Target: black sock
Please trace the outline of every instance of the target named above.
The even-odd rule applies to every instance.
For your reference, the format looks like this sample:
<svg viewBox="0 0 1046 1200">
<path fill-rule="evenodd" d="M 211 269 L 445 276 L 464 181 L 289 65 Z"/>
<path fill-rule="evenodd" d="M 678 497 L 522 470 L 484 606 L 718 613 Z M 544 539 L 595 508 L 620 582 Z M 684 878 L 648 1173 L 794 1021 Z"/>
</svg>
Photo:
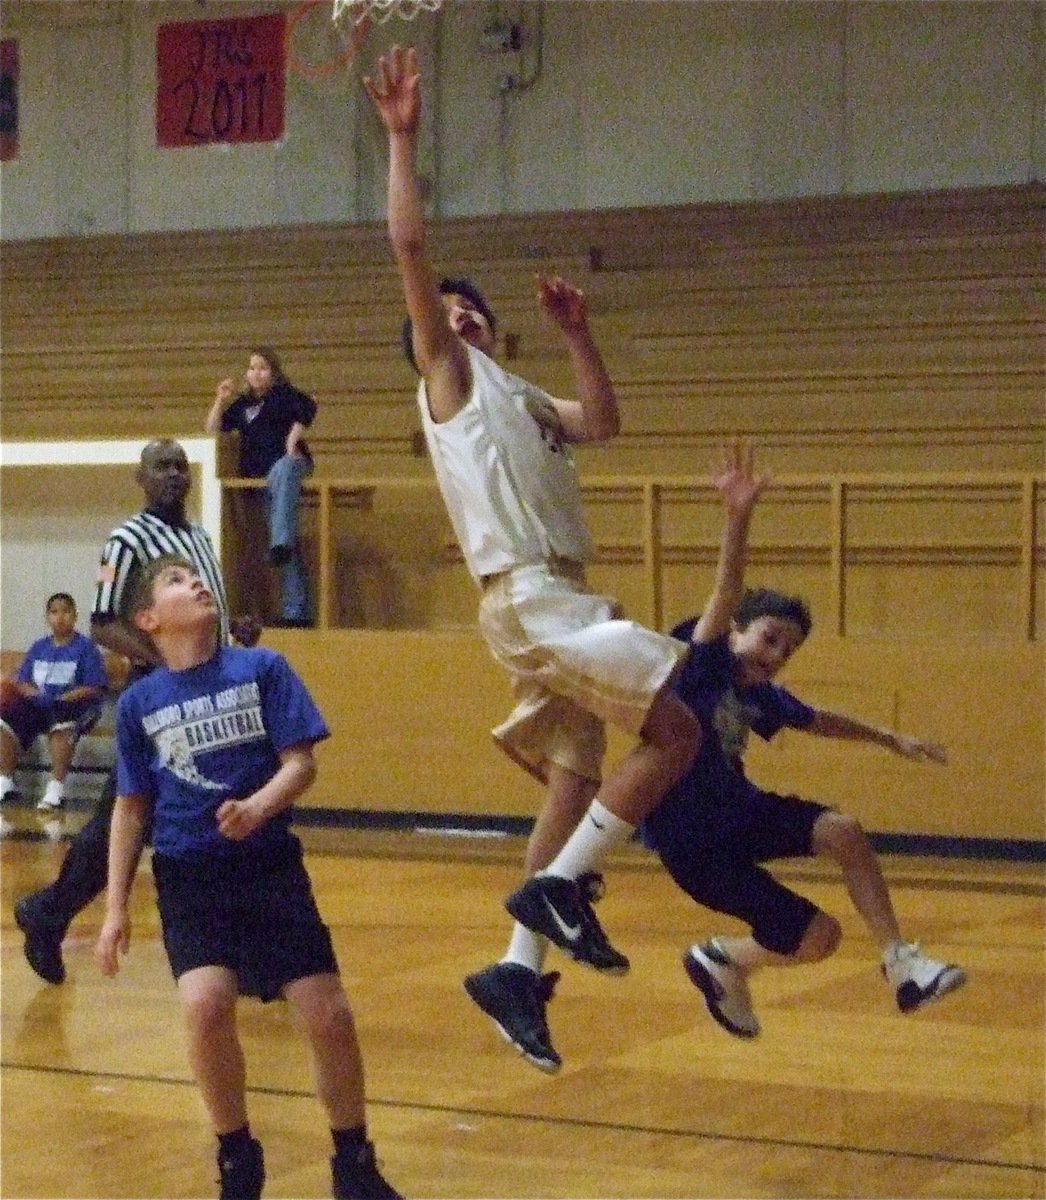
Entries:
<svg viewBox="0 0 1046 1200">
<path fill-rule="evenodd" d="M 365 1124 L 346 1129 L 331 1130 L 335 1153 L 337 1157 L 346 1157 L 353 1161 L 357 1158 L 361 1149 L 365 1146 L 367 1139 L 367 1132 Z"/>
<path fill-rule="evenodd" d="M 226 1134 L 218 1134 L 219 1153 L 230 1158 L 237 1158 L 249 1151 L 252 1141 L 249 1125 L 245 1125 Z"/>
</svg>

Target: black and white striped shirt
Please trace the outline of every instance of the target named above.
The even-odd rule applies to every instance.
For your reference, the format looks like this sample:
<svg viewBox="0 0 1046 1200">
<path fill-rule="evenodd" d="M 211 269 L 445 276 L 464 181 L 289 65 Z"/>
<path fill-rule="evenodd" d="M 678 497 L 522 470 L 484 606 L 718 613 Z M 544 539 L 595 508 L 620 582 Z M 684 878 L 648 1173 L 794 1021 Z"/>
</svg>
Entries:
<svg viewBox="0 0 1046 1200">
<path fill-rule="evenodd" d="M 221 643 L 227 644 L 229 636 L 229 612 L 221 568 L 208 533 L 200 525 L 188 522 L 183 526 L 172 525 L 152 511 L 143 510 L 112 531 L 103 549 L 91 618 L 105 620 L 126 620 L 125 607 L 129 593 L 129 584 L 136 572 L 152 561 L 166 554 L 182 555 L 195 565 L 202 580 L 217 602 L 221 618 Z"/>
</svg>

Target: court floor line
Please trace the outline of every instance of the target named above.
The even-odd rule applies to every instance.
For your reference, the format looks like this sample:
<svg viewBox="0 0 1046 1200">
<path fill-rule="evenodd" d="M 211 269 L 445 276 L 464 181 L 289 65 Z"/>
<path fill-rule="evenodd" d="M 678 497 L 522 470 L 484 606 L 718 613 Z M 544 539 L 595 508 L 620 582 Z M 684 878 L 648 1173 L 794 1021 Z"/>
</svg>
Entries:
<svg viewBox="0 0 1046 1200">
<path fill-rule="evenodd" d="M 811 1140 L 725 1133 L 714 1131 L 529 1113 L 391 1099 L 367 1096 L 368 1106 L 555 1126 L 633 1134 L 653 1135 L 702 1141 L 857 1155 L 865 1157 L 928 1162 L 948 1166 L 986 1167 L 1004 1170 L 1029 1171 L 1046 1176 L 1046 1165 L 988 1158 L 969 1157 L 919 1151 L 869 1147 Z M 35 1072 L 60 1076 L 195 1088 L 195 1081 L 185 1077 L 149 1075 L 0 1061 L 0 1069 L 30 1073 Z M 251 1094 L 300 1099 L 314 1099 L 311 1090 L 250 1085 L 246 1090 Z"/>
</svg>

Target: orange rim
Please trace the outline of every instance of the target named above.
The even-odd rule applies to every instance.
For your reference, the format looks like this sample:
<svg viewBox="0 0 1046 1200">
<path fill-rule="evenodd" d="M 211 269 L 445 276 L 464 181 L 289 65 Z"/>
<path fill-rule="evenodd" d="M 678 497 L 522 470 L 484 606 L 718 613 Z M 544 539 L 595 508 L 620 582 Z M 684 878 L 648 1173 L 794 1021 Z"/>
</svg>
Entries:
<svg viewBox="0 0 1046 1200">
<path fill-rule="evenodd" d="M 324 4 L 329 4 L 330 0 L 304 0 L 288 16 L 285 31 L 285 55 L 287 66 L 304 77 L 311 79 L 325 78 L 354 59 L 366 39 L 371 24 L 369 15 L 365 16 L 355 26 L 350 40 L 341 52 L 327 62 L 316 64 L 309 63 L 300 58 L 295 51 L 292 43 L 294 30 L 303 17 L 313 9 Z"/>
</svg>

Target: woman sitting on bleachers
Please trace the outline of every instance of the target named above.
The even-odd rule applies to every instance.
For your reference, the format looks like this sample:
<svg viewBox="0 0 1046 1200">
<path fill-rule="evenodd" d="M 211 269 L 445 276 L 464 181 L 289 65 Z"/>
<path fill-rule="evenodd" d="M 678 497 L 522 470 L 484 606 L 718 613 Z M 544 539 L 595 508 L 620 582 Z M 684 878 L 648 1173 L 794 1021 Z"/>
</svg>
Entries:
<svg viewBox="0 0 1046 1200">
<path fill-rule="evenodd" d="M 281 571 L 281 625 L 303 627 L 310 625 L 308 584 L 298 542 L 298 530 L 302 480 L 312 473 L 313 461 L 303 434 L 314 419 L 317 407 L 313 398 L 292 385 L 284 373 L 278 354 L 266 346 L 251 350 L 243 391 L 236 395 L 234 380 L 227 378 L 218 385 L 216 397 L 205 423 L 207 433 L 236 431 L 239 435 L 239 476 L 246 478 L 264 478 L 269 538 L 269 561 Z"/>
</svg>

